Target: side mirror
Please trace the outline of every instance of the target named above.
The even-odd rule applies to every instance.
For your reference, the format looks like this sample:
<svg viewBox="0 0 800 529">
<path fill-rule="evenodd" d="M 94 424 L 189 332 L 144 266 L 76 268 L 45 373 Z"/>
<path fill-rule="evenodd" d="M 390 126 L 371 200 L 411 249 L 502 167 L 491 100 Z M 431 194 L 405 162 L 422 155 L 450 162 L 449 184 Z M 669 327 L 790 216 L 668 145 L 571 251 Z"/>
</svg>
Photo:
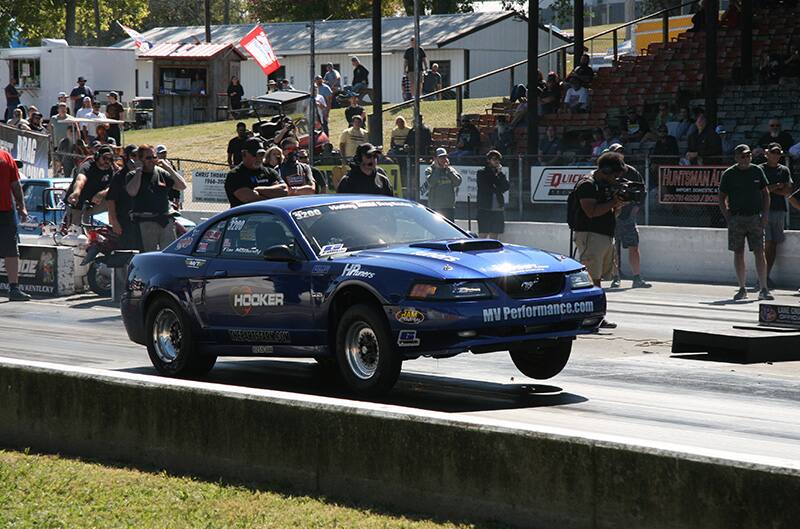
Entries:
<svg viewBox="0 0 800 529">
<path fill-rule="evenodd" d="M 299 260 L 296 254 L 287 245 L 275 245 L 265 250 L 262 255 L 264 260 L 278 262 L 295 262 Z"/>
</svg>

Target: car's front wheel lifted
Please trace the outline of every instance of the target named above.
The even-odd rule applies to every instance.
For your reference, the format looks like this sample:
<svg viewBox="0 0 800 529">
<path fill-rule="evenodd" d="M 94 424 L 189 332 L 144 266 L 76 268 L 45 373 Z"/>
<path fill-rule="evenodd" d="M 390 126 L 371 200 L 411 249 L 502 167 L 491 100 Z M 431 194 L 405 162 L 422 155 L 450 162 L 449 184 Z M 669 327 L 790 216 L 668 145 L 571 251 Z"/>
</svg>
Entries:
<svg viewBox="0 0 800 529">
<path fill-rule="evenodd" d="M 153 365 L 160 374 L 175 377 L 204 375 L 213 368 L 216 361 L 216 356 L 210 355 L 199 355 L 196 350 L 192 330 L 189 322 L 179 304 L 170 298 L 162 297 L 154 301 L 149 308 L 146 315 L 147 345 L 148 354 Z"/>
<path fill-rule="evenodd" d="M 511 348 L 509 352 L 515 366 L 525 375 L 533 379 L 542 380 L 552 378 L 561 372 L 568 362 L 571 352 L 573 339 L 569 338 L 556 339 L 538 342 L 532 345 L 528 344 Z"/>
<path fill-rule="evenodd" d="M 336 344 L 336 358 L 342 375 L 347 385 L 356 392 L 367 397 L 379 396 L 389 391 L 397 381 L 402 365 L 402 358 L 393 346 L 389 327 L 382 315 L 370 306 L 361 304 L 349 308 L 342 316 L 337 327 Z"/>
</svg>

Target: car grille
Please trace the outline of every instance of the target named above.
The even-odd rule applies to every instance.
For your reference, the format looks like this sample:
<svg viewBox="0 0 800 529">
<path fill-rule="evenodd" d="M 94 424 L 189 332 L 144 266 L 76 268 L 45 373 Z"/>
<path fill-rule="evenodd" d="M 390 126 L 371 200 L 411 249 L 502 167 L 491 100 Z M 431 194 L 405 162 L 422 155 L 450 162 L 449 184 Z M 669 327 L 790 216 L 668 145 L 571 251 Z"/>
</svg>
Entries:
<svg viewBox="0 0 800 529">
<path fill-rule="evenodd" d="M 564 286 L 564 273 L 538 273 L 536 274 L 531 274 L 507 276 L 495 279 L 495 282 L 511 297 L 517 299 L 526 299 L 544 297 L 554 295 L 562 291 Z"/>
</svg>

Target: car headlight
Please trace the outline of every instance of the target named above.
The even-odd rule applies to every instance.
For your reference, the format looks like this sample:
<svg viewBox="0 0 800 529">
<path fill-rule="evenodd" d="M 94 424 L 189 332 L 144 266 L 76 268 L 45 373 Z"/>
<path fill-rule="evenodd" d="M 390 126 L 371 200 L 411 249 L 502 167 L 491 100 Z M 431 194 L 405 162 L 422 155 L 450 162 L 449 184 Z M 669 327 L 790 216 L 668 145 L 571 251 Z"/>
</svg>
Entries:
<svg viewBox="0 0 800 529">
<path fill-rule="evenodd" d="M 585 270 L 581 270 L 567 275 L 567 279 L 572 290 L 573 289 L 589 288 L 594 286 L 592 279 L 589 273 Z"/>
<path fill-rule="evenodd" d="M 408 297 L 410 299 L 433 301 L 474 300 L 483 299 L 488 299 L 492 297 L 492 293 L 487 284 L 482 281 L 459 281 L 461 282 L 449 283 L 421 282 L 413 284 L 409 292 Z"/>
</svg>

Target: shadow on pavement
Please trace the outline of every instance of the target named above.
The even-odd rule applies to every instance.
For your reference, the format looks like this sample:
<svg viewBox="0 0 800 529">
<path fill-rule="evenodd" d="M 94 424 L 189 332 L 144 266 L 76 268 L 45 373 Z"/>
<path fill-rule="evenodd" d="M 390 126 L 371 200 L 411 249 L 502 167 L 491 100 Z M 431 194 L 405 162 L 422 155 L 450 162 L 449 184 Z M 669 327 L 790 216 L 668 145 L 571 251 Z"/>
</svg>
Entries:
<svg viewBox="0 0 800 529">
<path fill-rule="evenodd" d="M 451 413 L 457 413 L 559 406 L 583 403 L 588 401 L 586 397 L 566 392 L 555 386 L 531 383 L 514 383 L 504 384 L 434 375 L 403 372 L 393 390 L 385 397 L 374 402 Z M 264 359 L 221 360 L 208 375 L 195 380 L 207 382 L 354 400 L 353 396 L 341 383 L 337 373 L 330 368 L 307 362 Z M 152 375 L 156 374 L 155 368 L 148 366 L 123 369 L 119 371 Z"/>
</svg>

